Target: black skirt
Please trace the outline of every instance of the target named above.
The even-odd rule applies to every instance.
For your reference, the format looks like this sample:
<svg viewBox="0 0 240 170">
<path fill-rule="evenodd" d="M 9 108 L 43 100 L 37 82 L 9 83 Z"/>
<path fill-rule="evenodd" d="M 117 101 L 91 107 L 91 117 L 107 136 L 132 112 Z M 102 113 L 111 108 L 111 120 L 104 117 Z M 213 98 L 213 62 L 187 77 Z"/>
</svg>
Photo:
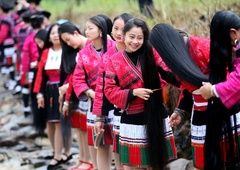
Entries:
<svg viewBox="0 0 240 170">
<path fill-rule="evenodd" d="M 45 106 L 47 114 L 47 120 L 50 122 L 59 122 L 60 120 L 61 113 L 59 111 L 59 100 L 58 102 L 59 94 L 59 83 L 54 83 L 56 84 L 48 84 L 46 88 L 45 101 Z"/>
</svg>

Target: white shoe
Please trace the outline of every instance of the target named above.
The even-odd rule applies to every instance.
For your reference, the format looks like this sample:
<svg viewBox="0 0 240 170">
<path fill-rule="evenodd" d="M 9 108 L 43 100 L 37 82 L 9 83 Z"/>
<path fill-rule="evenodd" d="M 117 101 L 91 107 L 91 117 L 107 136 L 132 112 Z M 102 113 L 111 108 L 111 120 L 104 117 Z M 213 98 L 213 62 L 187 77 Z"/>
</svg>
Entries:
<svg viewBox="0 0 240 170">
<path fill-rule="evenodd" d="M 15 80 L 9 80 L 8 83 L 7 88 L 8 86 L 8 90 L 13 90 L 17 83 Z"/>
<path fill-rule="evenodd" d="M 20 85 L 16 85 L 12 93 L 14 95 L 19 94 L 21 92 L 22 88 L 22 86 Z"/>
<path fill-rule="evenodd" d="M 1 74 L 4 75 L 8 74 L 9 72 L 8 68 L 3 66 L 2 68 L 1 66 Z"/>
</svg>

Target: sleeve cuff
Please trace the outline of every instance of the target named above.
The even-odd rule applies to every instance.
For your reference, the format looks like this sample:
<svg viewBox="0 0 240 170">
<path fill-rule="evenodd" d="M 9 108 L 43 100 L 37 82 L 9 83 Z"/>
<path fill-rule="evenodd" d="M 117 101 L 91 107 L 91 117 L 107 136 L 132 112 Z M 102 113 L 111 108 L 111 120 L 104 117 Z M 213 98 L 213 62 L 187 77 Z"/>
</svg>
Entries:
<svg viewBox="0 0 240 170">
<path fill-rule="evenodd" d="M 219 94 L 217 93 L 216 86 L 214 85 L 212 85 L 211 90 L 216 97 L 219 98 Z"/>
</svg>

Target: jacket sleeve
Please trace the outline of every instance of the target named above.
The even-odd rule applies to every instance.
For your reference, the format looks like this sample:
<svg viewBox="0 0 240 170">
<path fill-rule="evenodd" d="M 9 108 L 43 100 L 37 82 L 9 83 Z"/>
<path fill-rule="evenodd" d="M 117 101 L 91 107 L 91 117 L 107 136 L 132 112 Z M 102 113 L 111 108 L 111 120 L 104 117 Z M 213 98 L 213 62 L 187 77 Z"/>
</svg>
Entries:
<svg viewBox="0 0 240 170">
<path fill-rule="evenodd" d="M 29 49 L 30 55 L 31 59 L 30 57 L 30 62 L 35 61 L 37 61 L 39 57 L 38 48 L 37 44 L 33 41 L 31 41 L 30 46 L 30 51 Z"/>
<path fill-rule="evenodd" d="M 66 93 L 65 97 L 65 101 L 70 101 L 71 96 L 73 89 L 73 81 L 72 80 L 73 76 L 71 73 L 69 76 L 68 83 L 69 83 Z"/>
<path fill-rule="evenodd" d="M 104 92 L 106 96 L 111 103 L 124 110 L 127 108 L 129 91 L 131 89 L 122 89 L 118 84 L 116 81 L 116 79 L 118 79 L 116 74 L 115 73 L 114 68 L 112 62 L 112 60 L 108 60 L 106 67 L 105 83 L 105 85 Z"/>
<path fill-rule="evenodd" d="M 89 87 L 87 83 L 87 74 L 85 69 L 83 63 L 80 52 L 79 54 L 78 61 L 73 74 L 73 88 L 77 97 L 78 97 L 85 91 L 89 89 Z"/>
<path fill-rule="evenodd" d="M 1 45 L 8 36 L 9 30 L 10 29 L 8 25 L 6 24 L 1 24 L 0 29 L 1 33 L 0 34 L 0 43 Z"/>
<path fill-rule="evenodd" d="M 29 38 L 27 38 L 24 43 L 21 57 L 21 62 L 22 70 L 21 68 L 22 73 L 28 73 L 30 68 L 30 47 L 31 49 Z"/>
<path fill-rule="evenodd" d="M 35 82 L 34 85 L 33 91 L 34 93 L 38 93 L 43 91 L 43 86 L 45 86 L 46 81 L 46 77 L 44 73 L 45 72 L 44 69 L 48 55 L 48 50 L 45 50 L 42 54 L 41 60 L 40 60 L 38 64 L 38 68 Z"/>
<path fill-rule="evenodd" d="M 102 115 L 107 116 L 109 111 L 113 109 L 114 109 L 114 105 L 110 103 L 106 96 L 104 92 L 105 84 L 105 80 L 104 78 L 106 73 L 105 70 L 105 65 L 103 61 L 103 59 L 104 57 L 107 58 L 104 55 L 101 59 L 99 66 L 99 75 L 97 79 L 97 83 L 95 91 L 95 96 L 93 106 L 93 114 L 97 115 L 98 116 Z"/>
<path fill-rule="evenodd" d="M 225 106 L 230 109 L 230 108 L 238 102 L 240 101 L 240 64 L 238 64 L 235 70 L 229 74 L 228 79 L 224 82 L 219 83 L 215 85 L 215 87 L 220 99 Z"/>
</svg>

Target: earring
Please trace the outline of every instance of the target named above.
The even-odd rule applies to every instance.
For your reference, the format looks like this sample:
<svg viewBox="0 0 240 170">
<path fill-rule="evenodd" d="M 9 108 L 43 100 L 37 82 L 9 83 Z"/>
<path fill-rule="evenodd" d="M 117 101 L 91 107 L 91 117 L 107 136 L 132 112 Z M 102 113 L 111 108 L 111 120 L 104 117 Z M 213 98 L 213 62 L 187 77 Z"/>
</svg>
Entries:
<svg viewBox="0 0 240 170">
<path fill-rule="evenodd" d="M 102 33 L 100 33 L 100 37 L 102 37 Z"/>
<path fill-rule="evenodd" d="M 234 42 L 235 46 L 239 45 L 238 44 L 238 42 L 237 38 Z"/>
</svg>

